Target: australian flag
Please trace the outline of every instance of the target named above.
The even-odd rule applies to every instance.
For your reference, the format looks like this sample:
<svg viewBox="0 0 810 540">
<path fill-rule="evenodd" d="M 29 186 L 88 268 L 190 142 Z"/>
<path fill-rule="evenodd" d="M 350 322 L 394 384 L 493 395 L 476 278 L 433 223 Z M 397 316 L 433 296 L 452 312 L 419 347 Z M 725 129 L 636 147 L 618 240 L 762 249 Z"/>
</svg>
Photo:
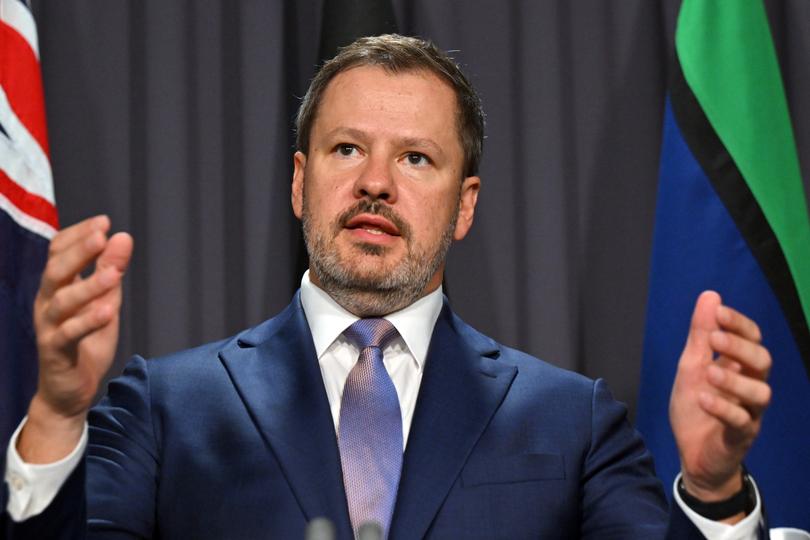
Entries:
<svg viewBox="0 0 810 540">
<path fill-rule="evenodd" d="M 4 448 L 14 428 L 23 416 L 36 385 L 37 361 L 32 314 L 32 306 L 46 260 L 49 242 L 58 228 L 48 144 L 36 25 L 28 4 L 20 0 L 0 0 L 0 441 Z"/>
</svg>

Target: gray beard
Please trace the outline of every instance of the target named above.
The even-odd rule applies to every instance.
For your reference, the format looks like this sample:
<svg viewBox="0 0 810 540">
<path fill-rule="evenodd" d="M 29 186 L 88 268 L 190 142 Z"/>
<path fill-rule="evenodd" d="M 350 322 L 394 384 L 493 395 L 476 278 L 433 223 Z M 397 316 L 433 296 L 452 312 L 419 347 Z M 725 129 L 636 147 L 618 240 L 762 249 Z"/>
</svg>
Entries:
<svg viewBox="0 0 810 540">
<path fill-rule="evenodd" d="M 342 214 L 332 223 L 327 235 L 314 231 L 304 189 L 303 212 L 302 216 L 304 237 L 310 260 L 310 267 L 319 280 L 319 285 L 343 308 L 360 317 L 380 317 L 407 307 L 420 297 L 431 279 L 443 262 L 451 244 L 459 209 L 458 201 L 449 224 L 435 249 L 417 250 L 413 247 L 411 229 L 393 210 L 378 201 L 370 202 L 362 200 Z M 389 220 L 396 226 L 407 245 L 407 253 L 403 261 L 390 271 L 382 275 L 361 273 L 349 261 L 345 261 L 331 244 L 350 219 L 361 213 L 377 214 Z M 369 255 L 383 257 L 387 248 L 370 244 L 361 244 L 357 247 Z"/>
</svg>

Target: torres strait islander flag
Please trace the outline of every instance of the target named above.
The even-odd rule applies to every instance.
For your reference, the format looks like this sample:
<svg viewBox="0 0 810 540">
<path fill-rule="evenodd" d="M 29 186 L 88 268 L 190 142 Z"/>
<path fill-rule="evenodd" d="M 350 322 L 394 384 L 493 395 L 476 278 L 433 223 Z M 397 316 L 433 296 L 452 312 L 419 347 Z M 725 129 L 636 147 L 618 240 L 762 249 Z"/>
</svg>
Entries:
<svg viewBox="0 0 810 540">
<path fill-rule="evenodd" d="M 48 245 L 58 226 L 47 140 L 43 94 L 35 21 L 27 4 L 19 0 L 0 0 L 0 438 L 3 448 L 14 428 L 24 415 L 36 383 L 37 363 L 32 317 L 32 306 L 47 255 Z"/>
<path fill-rule="evenodd" d="M 675 36 L 676 61 L 666 106 L 642 374 L 639 401 L 638 426 L 655 457 L 658 474 L 669 487 L 679 471 L 679 460 L 668 420 L 668 401 L 679 355 L 684 344 L 694 303 L 703 289 L 718 290 L 725 303 L 747 314 L 758 323 L 774 361 L 769 381 L 773 389 L 772 402 L 764 417 L 762 430 L 745 461 L 760 490 L 769 527 L 794 527 L 810 531 L 810 280 L 810 229 L 807 206 L 786 99 L 766 14 L 761 0 L 682 0 Z"/>
</svg>

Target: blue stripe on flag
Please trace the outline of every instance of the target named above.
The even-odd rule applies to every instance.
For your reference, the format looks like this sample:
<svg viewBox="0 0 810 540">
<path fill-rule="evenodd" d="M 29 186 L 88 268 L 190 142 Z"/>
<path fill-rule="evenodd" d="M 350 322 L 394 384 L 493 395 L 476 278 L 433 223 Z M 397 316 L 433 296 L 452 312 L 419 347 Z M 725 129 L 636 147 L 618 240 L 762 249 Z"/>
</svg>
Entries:
<svg viewBox="0 0 810 540">
<path fill-rule="evenodd" d="M 49 240 L 20 227 L 6 212 L 0 211 L 0 244 L 2 251 L 0 258 L 0 378 L 3 390 L 0 394 L 0 441 L 3 449 L 14 429 L 24 415 L 35 388 L 37 372 L 37 357 L 33 327 L 32 309 L 42 270 L 46 262 Z"/>
</svg>

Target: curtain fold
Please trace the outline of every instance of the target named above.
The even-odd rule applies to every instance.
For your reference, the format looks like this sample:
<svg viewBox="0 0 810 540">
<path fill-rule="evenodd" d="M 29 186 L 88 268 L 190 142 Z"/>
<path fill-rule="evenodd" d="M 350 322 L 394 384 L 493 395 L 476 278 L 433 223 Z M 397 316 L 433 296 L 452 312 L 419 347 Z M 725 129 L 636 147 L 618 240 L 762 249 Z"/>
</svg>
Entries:
<svg viewBox="0 0 810 540">
<path fill-rule="evenodd" d="M 39 26 L 56 195 L 64 225 L 95 213 L 109 213 L 116 229 L 130 230 L 135 239 L 135 253 L 126 289 L 118 367 L 133 353 L 153 356 L 226 336 L 275 314 L 288 302 L 300 278 L 299 257 L 300 228 L 288 205 L 292 165 L 292 117 L 317 63 L 322 6 L 320 1 L 231 2 L 211 0 L 115 2 L 80 0 L 72 2 L 33 2 Z M 637 392 L 654 213 L 668 48 L 678 2 L 638 0 L 461 1 L 400 0 L 392 2 L 401 32 L 426 37 L 454 53 L 483 97 L 487 123 L 480 202 L 471 236 L 451 249 L 446 281 L 455 308 L 469 323 L 504 343 L 592 377 L 605 377 L 618 397 L 633 406 Z M 810 6 L 801 0 L 766 1 L 784 76 L 805 182 L 810 176 Z"/>
</svg>

